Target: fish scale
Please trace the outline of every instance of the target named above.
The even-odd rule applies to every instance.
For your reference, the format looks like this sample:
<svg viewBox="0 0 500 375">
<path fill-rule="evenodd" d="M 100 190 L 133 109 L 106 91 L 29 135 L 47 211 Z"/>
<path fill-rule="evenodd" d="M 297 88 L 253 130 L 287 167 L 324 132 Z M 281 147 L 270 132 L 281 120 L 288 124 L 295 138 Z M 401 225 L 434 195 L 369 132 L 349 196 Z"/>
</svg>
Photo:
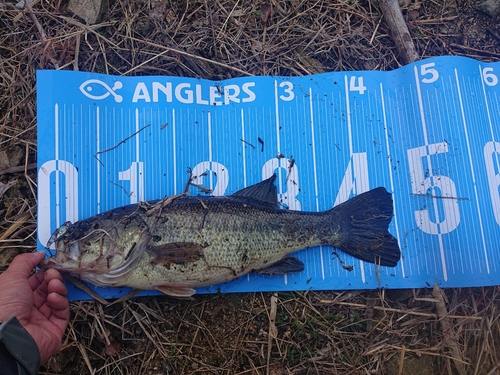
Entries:
<svg viewBox="0 0 500 375">
<path fill-rule="evenodd" d="M 363 260 L 394 267 L 400 258 L 398 242 L 387 230 L 392 217 L 392 196 L 382 187 L 359 195 L 325 212 L 304 212 L 278 209 L 275 176 L 242 190 L 228 197 L 194 197 L 182 195 L 148 203 L 141 203 L 118 208 L 66 226 L 63 230 L 56 231 L 50 239 L 56 243 L 56 255 L 42 262 L 41 268 L 54 268 L 100 286 L 128 286 L 140 289 L 157 289 L 166 294 L 179 297 L 188 297 L 195 293 L 195 288 L 232 280 L 252 271 L 268 274 L 280 274 L 303 271 L 303 262 L 288 254 L 315 245 L 328 245 L 336 247 Z"/>
</svg>

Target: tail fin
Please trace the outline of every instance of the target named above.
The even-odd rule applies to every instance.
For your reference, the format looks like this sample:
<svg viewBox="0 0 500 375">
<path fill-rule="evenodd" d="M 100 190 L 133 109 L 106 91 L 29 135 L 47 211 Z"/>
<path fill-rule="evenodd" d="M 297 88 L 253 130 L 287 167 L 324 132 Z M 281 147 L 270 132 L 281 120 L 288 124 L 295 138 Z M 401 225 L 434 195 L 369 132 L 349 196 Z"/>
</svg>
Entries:
<svg viewBox="0 0 500 375">
<path fill-rule="evenodd" d="M 356 196 L 341 204 L 336 206 L 331 210 L 336 220 L 340 220 L 341 227 L 344 228 L 340 240 L 333 245 L 353 256 L 365 261 L 391 267 L 396 266 L 401 256 L 401 254 L 397 240 L 388 231 L 388 227 L 393 215 L 393 203 L 391 194 L 387 192 L 385 188 L 380 187 Z"/>
</svg>

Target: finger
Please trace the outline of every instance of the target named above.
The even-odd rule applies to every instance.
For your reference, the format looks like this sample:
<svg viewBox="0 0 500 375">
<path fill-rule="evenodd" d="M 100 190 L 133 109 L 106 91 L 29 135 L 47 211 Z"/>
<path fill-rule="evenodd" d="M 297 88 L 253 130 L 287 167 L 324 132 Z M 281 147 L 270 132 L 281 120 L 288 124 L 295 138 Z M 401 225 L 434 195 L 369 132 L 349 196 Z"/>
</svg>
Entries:
<svg viewBox="0 0 500 375">
<path fill-rule="evenodd" d="M 60 329 L 61 335 L 60 340 L 64 332 L 68 323 L 70 316 L 69 302 L 67 297 L 68 295 L 68 291 L 62 280 L 54 279 L 50 281 L 48 288 L 49 292 L 47 299 L 47 306 L 51 307 L 51 312 L 50 321 Z"/>
<path fill-rule="evenodd" d="M 60 272 L 55 269 L 48 269 L 45 273 L 44 279 L 48 283 L 52 280 L 60 280 L 61 282 L 63 281 L 63 277 L 60 273 Z"/>
<path fill-rule="evenodd" d="M 13 273 L 18 273 L 27 280 L 33 270 L 41 261 L 45 256 L 45 252 L 41 251 L 41 252 L 21 254 L 15 257 L 6 272 Z"/>
<path fill-rule="evenodd" d="M 55 293 L 67 298 L 68 294 L 68 290 L 66 286 L 61 279 L 55 278 L 48 282 L 48 293 Z"/>
<path fill-rule="evenodd" d="M 52 313 L 52 308 L 60 308 L 57 306 L 51 306 L 47 307 L 46 304 L 48 301 L 48 297 L 51 293 L 55 293 L 61 295 L 67 299 L 68 291 L 62 280 L 62 277 L 58 271 L 53 269 L 47 270 L 44 274 L 44 279 L 38 288 L 34 291 L 33 296 L 34 300 L 34 305 L 45 317 L 49 318 Z"/>
<path fill-rule="evenodd" d="M 30 277 L 28 281 L 30 288 L 34 291 L 41 285 L 44 280 L 44 271 L 38 271 L 38 272 Z"/>
<path fill-rule="evenodd" d="M 47 305 L 52 309 L 52 313 L 51 318 L 55 317 L 60 320 L 64 321 L 64 325 L 68 322 L 70 315 L 69 303 L 68 298 L 64 296 L 57 293 L 50 293 L 47 298 Z"/>
</svg>

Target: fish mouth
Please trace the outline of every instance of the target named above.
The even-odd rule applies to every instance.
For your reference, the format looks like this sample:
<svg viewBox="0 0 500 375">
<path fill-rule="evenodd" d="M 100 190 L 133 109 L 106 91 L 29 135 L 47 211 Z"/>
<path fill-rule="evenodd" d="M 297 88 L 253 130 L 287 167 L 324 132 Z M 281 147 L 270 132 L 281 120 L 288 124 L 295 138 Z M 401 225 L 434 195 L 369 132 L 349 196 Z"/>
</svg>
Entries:
<svg viewBox="0 0 500 375">
<path fill-rule="evenodd" d="M 38 266 L 41 270 L 46 270 L 50 268 L 57 268 L 58 264 L 53 255 L 52 257 L 46 258 L 41 261 Z"/>
<path fill-rule="evenodd" d="M 46 258 L 39 263 L 38 268 L 42 270 L 55 269 L 59 270 L 60 271 L 72 271 L 78 268 L 78 262 L 71 259 L 67 259 L 66 261 L 62 263 L 58 261 L 57 256 L 53 256 L 53 257 Z"/>
<path fill-rule="evenodd" d="M 58 244 L 56 241 L 56 252 L 55 256 L 52 256 L 41 261 L 38 267 L 43 270 L 48 270 L 46 269 L 53 268 L 62 271 L 72 271 L 76 269 L 80 268 L 80 260 L 81 256 L 80 247 L 78 242 L 73 243 L 68 249 L 58 249 Z"/>
</svg>

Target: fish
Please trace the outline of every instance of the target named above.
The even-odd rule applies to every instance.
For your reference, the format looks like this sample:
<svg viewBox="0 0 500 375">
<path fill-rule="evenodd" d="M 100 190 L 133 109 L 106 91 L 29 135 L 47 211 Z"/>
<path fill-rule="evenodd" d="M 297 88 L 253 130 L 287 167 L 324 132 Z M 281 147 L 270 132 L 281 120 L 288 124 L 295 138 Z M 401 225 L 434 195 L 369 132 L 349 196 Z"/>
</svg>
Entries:
<svg viewBox="0 0 500 375">
<path fill-rule="evenodd" d="M 358 195 L 326 211 L 320 212 L 293 211 L 279 208 L 275 174 L 269 178 L 225 197 L 178 195 L 158 200 L 123 206 L 71 224 L 67 222 L 51 236 L 49 242 L 55 244 L 55 255 L 44 259 L 40 265 L 41 269 L 53 268 L 96 285 L 106 287 L 129 287 L 145 290 L 157 290 L 167 295 L 182 298 L 193 296 L 198 288 L 231 281 L 251 272 L 274 275 L 304 271 L 304 263 L 290 253 L 317 245 L 329 245 L 364 261 L 395 268 L 401 256 L 398 240 L 387 230 L 394 214 L 392 196 L 383 186 Z"/>
</svg>

